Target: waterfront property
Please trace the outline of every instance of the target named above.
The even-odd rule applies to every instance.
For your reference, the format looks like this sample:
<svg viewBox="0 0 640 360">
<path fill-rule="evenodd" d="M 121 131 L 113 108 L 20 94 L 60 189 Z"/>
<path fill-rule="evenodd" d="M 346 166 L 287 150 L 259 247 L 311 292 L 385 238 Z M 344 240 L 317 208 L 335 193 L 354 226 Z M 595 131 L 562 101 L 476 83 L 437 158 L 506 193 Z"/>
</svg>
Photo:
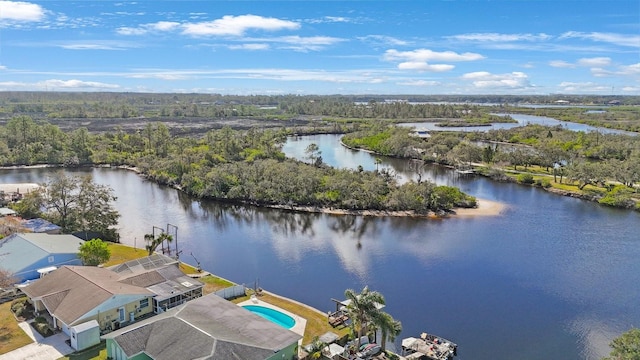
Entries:
<svg viewBox="0 0 640 360">
<path fill-rule="evenodd" d="M 302 336 L 261 317 L 214 294 L 210 294 L 158 315 L 140 322 L 135 325 L 102 336 L 106 340 L 107 354 L 109 358 L 118 360 L 149 359 L 161 360 L 168 359 L 222 359 L 269 360 L 294 359 L 297 354 L 296 349 Z"/>
<path fill-rule="evenodd" d="M 113 269 L 79 266 L 63 266 L 22 289 L 34 306 L 35 310 L 51 318 L 53 328 L 62 330 L 67 335 L 72 336 L 72 327 L 91 321 L 96 321 L 101 333 L 115 330 L 156 313 L 160 313 L 202 295 L 203 284 L 197 280 L 188 277 L 180 271 L 175 260 L 155 253 L 150 257 L 131 261 L 120 265 Z"/>
<path fill-rule="evenodd" d="M 12 273 L 15 277 L 17 282 L 39 279 L 44 272 L 38 270 L 47 268 L 49 269 L 65 265 L 81 265 L 82 263 L 78 257 L 79 249 L 82 240 L 72 235 L 55 235 L 43 233 L 16 233 L 0 240 L 0 267 Z"/>
</svg>

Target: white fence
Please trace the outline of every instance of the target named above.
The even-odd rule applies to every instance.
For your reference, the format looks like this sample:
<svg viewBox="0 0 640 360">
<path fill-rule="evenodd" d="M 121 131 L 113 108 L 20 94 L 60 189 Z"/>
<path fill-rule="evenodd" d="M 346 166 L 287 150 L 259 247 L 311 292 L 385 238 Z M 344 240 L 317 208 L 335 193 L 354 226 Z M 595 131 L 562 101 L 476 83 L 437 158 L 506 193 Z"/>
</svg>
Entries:
<svg viewBox="0 0 640 360">
<path fill-rule="evenodd" d="M 246 292 L 246 289 L 244 284 L 240 285 L 237 285 L 219 290 L 215 292 L 215 294 L 221 297 L 226 299 L 230 299 L 242 296 L 244 296 Z"/>
</svg>

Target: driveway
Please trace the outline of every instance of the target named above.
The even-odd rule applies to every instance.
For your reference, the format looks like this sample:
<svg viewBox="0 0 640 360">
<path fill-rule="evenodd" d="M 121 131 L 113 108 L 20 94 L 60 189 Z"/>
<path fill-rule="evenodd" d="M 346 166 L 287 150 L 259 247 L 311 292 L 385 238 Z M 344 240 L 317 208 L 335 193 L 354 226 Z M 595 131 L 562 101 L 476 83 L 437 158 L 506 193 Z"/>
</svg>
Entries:
<svg viewBox="0 0 640 360">
<path fill-rule="evenodd" d="M 68 339 L 67 335 L 61 332 L 51 336 L 44 338 L 38 333 L 26 322 L 20 322 L 19 325 L 34 342 L 23 347 L 2 355 L 0 355 L 0 360 L 24 360 L 28 359 L 49 360 L 55 360 L 60 358 L 73 352 L 74 350 L 64 342 Z"/>
</svg>

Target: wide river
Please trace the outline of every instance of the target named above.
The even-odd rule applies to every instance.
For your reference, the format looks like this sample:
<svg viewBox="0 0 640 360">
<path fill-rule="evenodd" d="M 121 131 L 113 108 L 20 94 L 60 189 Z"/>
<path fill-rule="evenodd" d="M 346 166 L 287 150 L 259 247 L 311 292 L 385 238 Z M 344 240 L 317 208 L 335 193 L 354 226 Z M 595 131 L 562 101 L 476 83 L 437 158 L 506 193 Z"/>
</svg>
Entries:
<svg viewBox="0 0 640 360">
<path fill-rule="evenodd" d="M 432 166 L 424 175 L 437 183 L 453 185 L 477 197 L 506 203 L 507 208 L 501 215 L 490 217 L 452 218 L 441 220 L 303 214 L 194 200 L 175 190 L 146 181 L 132 172 L 105 168 L 77 170 L 92 175 L 95 182 L 111 186 L 118 197 L 116 208 L 121 213 L 120 230 L 123 243 L 143 247 L 143 235 L 152 232 L 154 226 L 176 228 L 180 259 L 191 264 L 199 261 L 204 269 L 235 282 L 253 286 L 256 281 L 265 289 L 311 305 L 323 311 L 334 309 L 332 298 L 342 299 L 346 288 L 361 290 L 365 285 L 382 293 L 387 301 L 386 311 L 402 322 L 404 330 L 397 340 L 429 331 L 459 343 L 459 360 L 524 359 L 597 359 L 609 353 L 608 343 L 622 332 L 640 324 L 640 214 L 548 193 L 542 190 L 513 184 L 497 183 L 480 177 L 459 177 L 452 171 Z M 325 162 L 337 167 L 375 169 L 375 159 L 367 153 L 348 150 L 340 146 L 338 135 L 291 138 L 283 148 L 289 156 L 300 157 L 309 143 L 319 144 Z M 42 182 L 56 170 L 49 169 L 0 170 L 0 181 L 4 183 Z M 384 158 L 382 166 L 393 168 L 403 181 L 413 176 L 405 161 Z"/>
</svg>

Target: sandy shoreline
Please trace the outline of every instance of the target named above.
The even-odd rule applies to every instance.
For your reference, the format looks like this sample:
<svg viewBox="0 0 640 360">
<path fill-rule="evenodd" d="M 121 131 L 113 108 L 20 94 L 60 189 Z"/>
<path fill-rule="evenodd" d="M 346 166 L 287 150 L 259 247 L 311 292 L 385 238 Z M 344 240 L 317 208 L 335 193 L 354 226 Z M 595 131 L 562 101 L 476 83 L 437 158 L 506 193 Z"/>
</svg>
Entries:
<svg viewBox="0 0 640 360">
<path fill-rule="evenodd" d="M 478 208 L 460 208 L 455 210 L 456 214 L 452 216 L 459 217 L 464 217 L 487 216 L 495 216 L 499 215 L 507 208 L 506 204 L 494 201 L 482 199 L 477 199 Z"/>
<path fill-rule="evenodd" d="M 412 211 L 393 211 L 371 210 L 353 210 L 304 206 L 286 206 L 273 205 L 265 207 L 301 212 L 321 213 L 337 215 L 377 216 L 380 217 L 411 217 L 434 218 L 471 217 L 497 216 L 507 207 L 506 204 L 494 201 L 482 199 L 477 199 L 478 208 L 457 208 L 453 210 L 456 212 L 443 216 L 439 216 L 433 213 L 427 214 L 417 214 Z"/>
</svg>

